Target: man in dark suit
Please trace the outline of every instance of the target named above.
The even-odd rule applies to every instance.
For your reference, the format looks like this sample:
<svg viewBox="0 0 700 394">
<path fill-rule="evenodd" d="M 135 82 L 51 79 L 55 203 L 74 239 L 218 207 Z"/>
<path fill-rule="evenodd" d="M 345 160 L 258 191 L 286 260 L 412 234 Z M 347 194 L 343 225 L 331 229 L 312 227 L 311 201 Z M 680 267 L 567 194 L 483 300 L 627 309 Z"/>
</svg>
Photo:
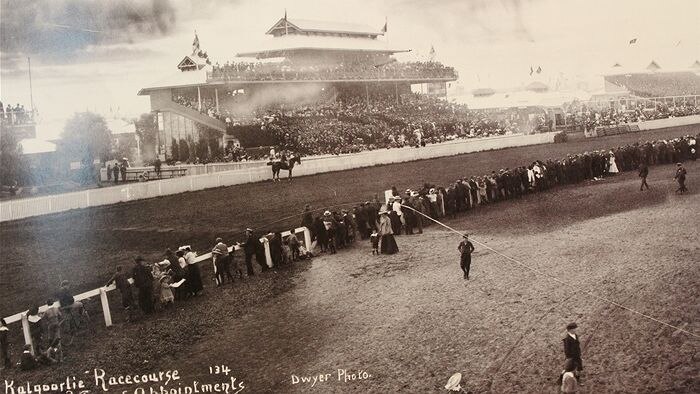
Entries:
<svg viewBox="0 0 700 394">
<path fill-rule="evenodd" d="M 463 234 L 463 239 L 460 243 L 458 247 L 458 251 L 460 252 L 460 266 L 462 270 L 464 275 L 464 279 L 469 279 L 469 274 L 471 262 L 471 254 L 474 250 L 474 246 L 469 240 L 467 234 Z"/>
<path fill-rule="evenodd" d="M 254 276 L 254 271 L 252 263 L 252 258 L 257 255 L 259 248 L 260 242 L 258 236 L 257 238 L 252 229 L 248 228 L 245 231 L 246 235 L 246 239 L 243 245 L 245 256 L 245 262 L 248 276 Z"/>
<path fill-rule="evenodd" d="M 580 385 L 580 374 L 583 369 L 581 354 L 580 343 L 578 335 L 576 333 L 577 325 L 575 322 L 567 325 L 566 329 L 568 334 L 563 339 L 565 358 L 574 360 L 575 366 L 575 372 Z"/>
<path fill-rule="evenodd" d="M 685 185 L 685 183 L 687 172 L 686 170 L 681 163 L 677 163 L 677 168 L 676 173 L 674 177 L 675 181 L 676 179 L 680 187 L 676 190 L 676 193 L 680 192 L 682 194 L 688 191 L 688 190 Z"/>
<path fill-rule="evenodd" d="M 646 186 L 647 190 L 649 190 L 649 187 L 646 180 L 649 172 L 648 166 L 644 163 L 640 163 L 639 168 L 639 177 L 641 178 L 641 182 L 640 191 L 643 191 L 645 186 Z"/>
</svg>

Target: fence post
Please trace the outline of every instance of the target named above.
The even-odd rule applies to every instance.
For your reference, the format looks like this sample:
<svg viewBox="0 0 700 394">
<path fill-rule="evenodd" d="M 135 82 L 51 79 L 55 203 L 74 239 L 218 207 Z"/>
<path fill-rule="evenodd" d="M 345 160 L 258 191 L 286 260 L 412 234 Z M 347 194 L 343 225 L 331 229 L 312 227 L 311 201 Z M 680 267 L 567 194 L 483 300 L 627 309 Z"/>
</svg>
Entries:
<svg viewBox="0 0 700 394">
<path fill-rule="evenodd" d="M 310 252 L 311 252 L 311 237 L 310 230 L 306 227 L 302 227 L 304 235 L 304 240 L 306 249 Z"/>
<path fill-rule="evenodd" d="M 110 309 L 106 290 L 104 288 L 100 288 L 100 298 L 102 306 L 103 314 L 105 322 L 106 327 L 108 327 L 112 326 L 112 321 Z"/>
<path fill-rule="evenodd" d="M 33 342 L 31 336 L 30 328 L 28 319 L 27 312 L 23 312 L 25 313 L 22 313 L 21 318 L 23 333 L 25 341 L 25 344 L 29 344 L 31 347 L 31 351 L 33 355 L 36 355 Z"/>
</svg>

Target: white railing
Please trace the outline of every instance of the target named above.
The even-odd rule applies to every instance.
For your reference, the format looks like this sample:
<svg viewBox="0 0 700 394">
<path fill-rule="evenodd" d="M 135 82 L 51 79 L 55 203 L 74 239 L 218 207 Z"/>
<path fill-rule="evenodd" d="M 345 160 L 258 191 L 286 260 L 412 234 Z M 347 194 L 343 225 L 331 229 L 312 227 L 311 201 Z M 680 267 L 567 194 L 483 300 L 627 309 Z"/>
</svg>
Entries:
<svg viewBox="0 0 700 394">
<path fill-rule="evenodd" d="M 48 214 L 58 213 L 74 209 L 92 207 L 186 192 L 262 181 L 271 179 L 271 171 L 268 165 L 237 170 L 159 180 L 155 181 L 123 184 L 78 192 L 31 198 L 11 200 L 0 202 L 0 222 Z M 358 153 L 304 158 L 301 165 L 295 166 L 294 175 L 306 175 L 378 165 L 395 163 L 512 147 L 548 143 L 553 143 L 554 132 L 528 135 L 517 134 L 465 140 L 461 139 L 417 148 L 409 147 L 368 151 Z"/>
<path fill-rule="evenodd" d="M 92 298 L 99 295 L 105 324 L 106 328 L 112 326 L 112 319 L 107 293 L 116 289 L 116 285 L 112 285 L 98 288 L 74 296 L 74 301 L 79 301 Z M 31 335 L 28 317 L 28 310 L 7 317 L 4 319 L 7 324 L 11 324 L 19 321 L 22 325 L 24 339 L 26 344 L 32 345 L 32 353 L 34 353 L 35 349 Z M 303 233 L 303 244 L 307 250 L 311 250 L 311 237 L 309 229 L 305 227 L 294 228 L 294 234 Z M 273 265 L 268 239 L 262 236 L 259 241 L 263 246 L 267 265 L 272 269 Z M 212 259 L 212 253 L 210 252 L 196 257 L 195 261 L 198 263 Z M 230 252 L 243 249 L 239 245 L 235 245 L 228 248 Z M 44 313 L 49 307 L 47 304 L 39 307 L 39 314 Z M 281 233 L 282 237 L 286 237 L 290 235 L 292 231 L 285 231 Z M 57 300 L 52 306 L 57 308 L 59 304 Z M 130 278 L 128 282 L 133 283 L 133 279 Z"/>
</svg>

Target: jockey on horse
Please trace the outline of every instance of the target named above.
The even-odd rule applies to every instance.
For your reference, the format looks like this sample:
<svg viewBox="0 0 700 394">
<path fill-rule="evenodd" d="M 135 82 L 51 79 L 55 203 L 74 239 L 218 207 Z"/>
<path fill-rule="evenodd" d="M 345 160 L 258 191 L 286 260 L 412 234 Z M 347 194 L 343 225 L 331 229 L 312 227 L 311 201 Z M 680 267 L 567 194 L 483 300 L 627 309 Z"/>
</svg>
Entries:
<svg viewBox="0 0 700 394">
<path fill-rule="evenodd" d="M 281 152 L 274 153 L 274 147 L 270 152 L 271 155 L 270 160 L 267 164 L 272 166 L 273 177 L 273 181 L 279 181 L 279 172 L 283 169 L 289 171 L 289 179 L 293 178 L 292 177 L 292 171 L 294 167 L 295 163 L 300 164 L 301 162 L 300 157 L 294 153 L 288 154 L 286 150 L 282 150 Z"/>
</svg>

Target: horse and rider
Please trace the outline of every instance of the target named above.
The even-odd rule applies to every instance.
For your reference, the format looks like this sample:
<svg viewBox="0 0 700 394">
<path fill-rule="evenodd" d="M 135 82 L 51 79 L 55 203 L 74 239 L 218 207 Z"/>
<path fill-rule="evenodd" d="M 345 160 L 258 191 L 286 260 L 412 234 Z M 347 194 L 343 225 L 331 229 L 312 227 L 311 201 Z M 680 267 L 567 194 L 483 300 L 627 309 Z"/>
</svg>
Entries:
<svg viewBox="0 0 700 394">
<path fill-rule="evenodd" d="M 273 147 L 270 152 L 270 159 L 267 164 L 271 166 L 273 175 L 273 181 L 280 181 L 279 174 L 281 170 L 287 170 L 289 174 L 288 175 L 288 179 L 291 180 L 292 176 L 292 172 L 295 164 L 301 164 L 301 157 L 294 153 L 289 152 L 283 149 L 279 152 L 275 152 Z"/>
</svg>

